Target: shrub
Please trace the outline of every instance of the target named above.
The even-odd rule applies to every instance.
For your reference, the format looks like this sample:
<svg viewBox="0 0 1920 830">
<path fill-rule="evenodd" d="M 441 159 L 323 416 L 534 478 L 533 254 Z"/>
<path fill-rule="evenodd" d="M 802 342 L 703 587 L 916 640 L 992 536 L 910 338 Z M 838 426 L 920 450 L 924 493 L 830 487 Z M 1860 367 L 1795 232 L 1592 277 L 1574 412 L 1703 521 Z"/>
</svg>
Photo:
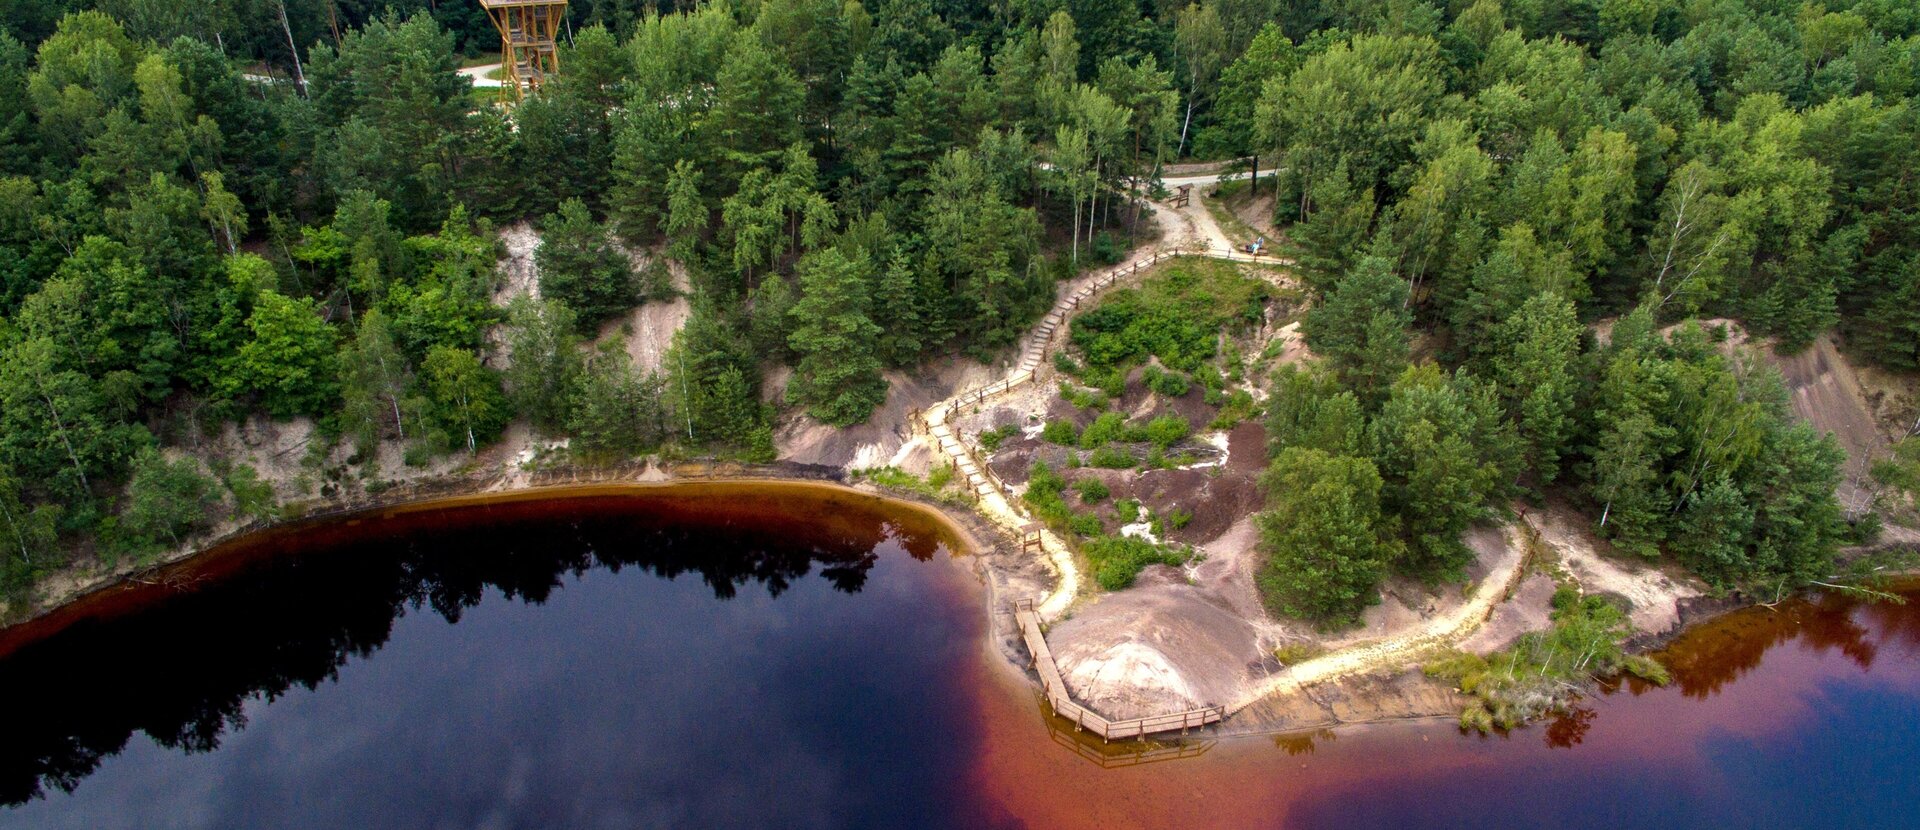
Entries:
<svg viewBox="0 0 1920 830">
<path fill-rule="evenodd" d="M 1191 424 L 1179 415 L 1168 414 L 1154 418 L 1145 426 L 1145 440 L 1151 443 L 1157 448 L 1163 450 L 1187 438 L 1191 433 Z"/>
<path fill-rule="evenodd" d="M 1019 433 L 1020 429 L 1015 425 L 1003 425 L 980 433 L 979 440 L 983 449 L 990 453 L 997 452 L 1006 440 Z"/>
<path fill-rule="evenodd" d="M 1133 499 L 1125 499 L 1116 502 L 1115 507 L 1119 521 L 1123 524 L 1132 524 L 1138 521 L 1141 510 L 1140 501 Z"/>
<path fill-rule="evenodd" d="M 1122 438 L 1125 431 L 1124 417 L 1118 413 L 1108 412 L 1102 414 L 1079 435 L 1078 444 L 1082 449 L 1097 449 Z"/>
<path fill-rule="evenodd" d="M 1084 478 L 1074 482 L 1074 487 L 1079 493 L 1083 503 L 1090 504 L 1097 503 L 1109 497 L 1111 491 L 1101 480 L 1093 478 Z"/>
<path fill-rule="evenodd" d="M 1461 691 L 1476 698 L 1461 715 L 1461 725 L 1483 731 L 1517 726 L 1548 713 L 1563 710 L 1578 692 L 1574 684 L 1595 677 L 1627 672 L 1659 685 L 1669 680 L 1665 667 L 1648 657 L 1626 654 L 1619 644 L 1632 630 L 1624 611 L 1603 597 L 1582 595 L 1571 587 L 1562 587 L 1553 597 L 1553 626 L 1547 631 L 1524 634 L 1512 647 L 1484 658 L 1459 652 L 1425 666 L 1427 674 L 1456 681 Z"/>
<path fill-rule="evenodd" d="M 1109 469 L 1129 469 L 1137 465 L 1138 461 L 1129 453 L 1123 450 L 1110 447 L 1101 447 L 1093 452 L 1087 463 L 1092 466 Z"/>
<path fill-rule="evenodd" d="M 1077 408 L 1098 410 L 1107 408 L 1108 399 L 1104 392 L 1097 390 L 1085 390 L 1063 381 L 1059 386 L 1059 395 Z"/>
<path fill-rule="evenodd" d="M 1050 443 L 1062 446 L 1071 447 L 1076 445 L 1079 439 L 1080 432 L 1072 422 L 1064 420 L 1054 420 L 1048 422 L 1041 432 L 1042 439 Z"/>
<path fill-rule="evenodd" d="M 1102 533 L 1104 529 L 1102 522 L 1096 514 L 1090 512 L 1073 514 L 1067 523 L 1070 531 L 1079 536 L 1088 537 L 1096 536 Z"/>
<path fill-rule="evenodd" d="M 1186 375 L 1176 372 L 1166 372 L 1153 375 L 1148 383 L 1149 388 L 1154 392 L 1166 397 L 1177 398 L 1186 395 L 1190 388 L 1190 380 Z"/>
<path fill-rule="evenodd" d="M 1057 370 L 1066 375 L 1077 377 L 1084 373 L 1084 367 L 1065 351 L 1056 351 L 1053 355 L 1053 364 Z"/>
<path fill-rule="evenodd" d="M 1227 430 L 1252 416 L 1254 408 L 1253 398 L 1247 390 L 1241 389 L 1232 391 L 1226 398 L 1209 427 L 1216 430 Z"/>
<path fill-rule="evenodd" d="M 1189 560 L 1190 553 L 1134 537 L 1114 536 L 1103 536 L 1087 543 L 1083 549 L 1094 569 L 1096 582 L 1105 590 L 1120 590 L 1131 586 L 1141 570 L 1152 564 L 1180 565 Z"/>
<path fill-rule="evenodd" d="M 1043 522 L 1053 525 L 1065 524 L 1072 514 L 1062 495 L 1067 485 L 1066 480 L 1044 463 L 1036 461 L 1030 469 L 1028 488 L 1023 495 L 1023 499 L 1033 511 L 1034 515 Z"/>
</svg>

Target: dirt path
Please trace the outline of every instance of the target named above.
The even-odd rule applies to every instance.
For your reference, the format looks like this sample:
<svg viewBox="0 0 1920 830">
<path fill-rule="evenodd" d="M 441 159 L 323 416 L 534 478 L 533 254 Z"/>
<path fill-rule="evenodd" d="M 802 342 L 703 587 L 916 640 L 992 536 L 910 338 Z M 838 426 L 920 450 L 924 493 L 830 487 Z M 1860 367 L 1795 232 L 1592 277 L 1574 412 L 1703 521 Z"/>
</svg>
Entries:
<svg viewBox="0 0 1920 830">
<path fill-rule="evenodd" d="M 1401 666 L 1427 653 L 1457 645 L 1480 626 L 1517 583 L 1525 570 L 1527 542 L 1517 526 L 1506 527 L 1508 554 L 1496 563 L 1483 581 L 1462 604 L 1450 613 L 1438 615 L 1413 630 L 1388 639 L 1348 647 L 1297 663 L 1261 682 L 1254 690 L 1226 706 L 1230 715 L 1270 696 L 1298 691 L 1303 687 L 1345 677 Z"/>
<path fill-rule="evenodd" d="M 934 449 L 960 472 L 978 497 L 978 509 L 984 516 L 1017 534 L 1033 521 L 985 465 L 983 457 L 950 426 L 959 415 L 1034 379 L 1059 333 L 1084 301 L 1172 256 L 1194 256 L 1271 264 L 1272 258 L 1256 258 L 1237 251 L 1197 198 L 1180 210 L 1156 209 L 1155 218 L 1165 232 L 1165 244 L 1142 252 L 1113 269 L 1079 278 L 1062 287 L 1058 301 L 1027 339 L 1019 360 L 1004 377 L 930 407 L 922 419 Z M 1456 645 L 1481 625 L 1517 582 L 1524 569 L 1526 545 L 1516 528 L 1508 527 L 1509 550 L 1467 600 L 1451 612 L 1438 616 L 1413 630 L 1388 639 L 1351 646 L 1296 664 L 1260 683 L 1229 705 L 1230 714 L 1269 696 L 1294 691 L 1308 685 L 1403 664 L 1433 650 Z M 1052 591 L 1035 603 L 1042 620 L 1058 621 L 1078 597 L 1083 577 L 1071 551 L 1055 533 L 1039 530 L 1040 547 L 1058 579 Z M 1169 180 L 1169 184 L 1206 184 L 1223 178 L 1218 175 Z"/>
</svg>

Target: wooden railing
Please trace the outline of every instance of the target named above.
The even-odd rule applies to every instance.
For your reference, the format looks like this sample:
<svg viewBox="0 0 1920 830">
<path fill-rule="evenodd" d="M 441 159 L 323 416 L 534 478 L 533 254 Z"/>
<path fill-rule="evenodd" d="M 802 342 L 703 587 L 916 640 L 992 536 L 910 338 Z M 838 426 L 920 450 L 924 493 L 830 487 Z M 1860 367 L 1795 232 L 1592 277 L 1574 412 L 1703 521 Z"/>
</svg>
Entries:
<svg viewBox="0 0 1920 830">
<path fill-rule="evenodd" d="M 1224 706 L 1211 706 L 1168 714 L 1113 721 L 1073 701 L 1042 633 L 1032 598 L 1015 600 L 1013 610 L 1040 680 L 1045 697 L 1054 714 L 1071 722 L 1077 730 L 1084 730 L 1100 736 L 1105 741 L 1143 738 L 1147 735 L 1178 730 L 1183 732 L 1222 721 L 1226 714 Z"/>
</svg>

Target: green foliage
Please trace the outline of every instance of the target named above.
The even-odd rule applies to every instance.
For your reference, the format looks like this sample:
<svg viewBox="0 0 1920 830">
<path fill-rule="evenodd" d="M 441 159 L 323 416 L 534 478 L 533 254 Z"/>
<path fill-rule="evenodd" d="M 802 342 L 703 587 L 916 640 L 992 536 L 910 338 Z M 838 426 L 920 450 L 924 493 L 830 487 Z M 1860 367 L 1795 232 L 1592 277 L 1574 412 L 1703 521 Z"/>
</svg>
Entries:
<svg viewBox="0 0 1920 830">
<path fill-rule="evenodd" d="M 1597 529 L 1622 549 L 1653 557 L 1665 544 L 1709 582 L 1724 587 L 1750 587 L 1772 593 L 1832 574 L 1834 550 L 1847 533 L 1833 494 L 1844 455 L 1830 437 L 1821 436 L 1789 414 L 1777 374 L 1726 358 L 1698 326 L 1686 325 L 1666 337 L 1650 334 L 1617 338 L 1594 395 L 1595 438 L 1584 489 L 1598 507 Z"/>
<path fill-rule="evenodd" d="M 1114 441 L 1122 440 L 1125 434 L 1124 416 L 1114 412 L 1106 412 L 1099 416 L 1081 432 L 1078 438 L 1078 446 L 1083 449 L 1099 449 Z"/>
<path fill-rule="evenodd" d="M 1185 439 L 1192 433 L 1191 425 L 1186 419 L 1174 414 L 1169 414 L 1156 417 L 1148 422 L 1144 429 L 1143 439 L 1152 444 L 1158 449 L 1163 451 Z"/>
<path fill-rule="evenodd" d="M 618 461 L 658 447 L 668 430 L 662 402 L 661 381 L 656 377 L 635 372 L 625 351 L 615 343 L 595 355 L 568 393 L 566 426 L 572 437 L 570 448 L 581 457 L 596 461 Z"/>
<path fill-rule="evenodd" d="M 1141 570 L 1149 565 L 1162 564 L 1176 567 L 1189 561 L 1191 553 L 1130 536 L 1101 536 L 1086 543 L 1082 549 L 1093 566 L 1095 581 L 1105 590 L 1121 590 L 1131 586 Z"/>
<path fill-rule="evenodd" d="M 907 493 L 938 501 L 959 505 L 969 504 L 968 495 L 949 486 L 956 480 L 953 468 L 948 466 L 935 467 L 924 479 L 894 467 L 887 467 L 855 470 L 850 474 L 855 481 L 865 480 L 885 489 Z"/>
<path fill-rule="evenodd" d="M 1362 610 L 1378 601 L 1378 587 L 1390 562 L 1399 558 L 1400 546 L 1384 532 L 1380 503 L 1382 482 L 1372 463 L 1366 459 L 1334 455 L 1316 448 L 1294 447 L 1282 451 L 1262 477 L 1269 508 L 1255 516 L 1260 535 L 1259 549 L 1266 558 L 1255 577 L 1268 608 L 1278 614 L 1312 620 L 1323 625 L 1336 626 L 1355 622 Z"/>
<path fill-rule="evenodd" d="M 888 384 L 879 376 L 880 362 L 875 355 L 876 341 L 882 330 L 868 318 L 868 280 L 870 267 L 863 258 L 848 258 L 835 247 L 811 254 L 801 264 L 802 298 L 791 313 L 796 323 L 788 342 L 800 357 L 788 394 L 790 400 L 807 405 L 811 415 L 839 427 L 863 422 L 884 401 Z"/>
<path fill-rule="evenodd" d="M 1581 596 L 1576 589 L 1562 587 L 1554 596 L 1553 626 L 1547 631 L 1524 634 L 1512 647 L 1484 658 L 1459 652 L 1425 666 L 1427 675 L 1449 679 L 1475 700 L 1461 716 L 1461 725 L 1485 731 L 1513 728 L 1553 712 L 1564 710 L 1575 698 L 1578 683 L 1626 672 L 1660 685 L 1670 679 L 1665 668 L 1649 658 L 1626 654 L 1619 643 L 1634 632 L 1623 610 L 1602 596 Z"/>
<path fill-rule="evenodd" d="M 1399 571 L 1430 581 L 1457 581 L 1474 555 L 1459 538 L 1472 523 L 1487 515 L 1488 503 L 1511 480 L 1514 442 L 1489 388 L 1464 374 L 1449 378 L 1433 366 L 1410 367 L 1391 387 L 1388 399 L 1369 426 L 1367 445 L 1382 478 L 1381 502 L 1385 510 L 1399 517 L 1407 550 L 1396 566 Z"/>
<path fill-rule="evenodd" d="M 113 531 L 116 549 L 140 555 L 150 554 L 166 546 L 178 546 L 191 533 L 209 524 L 210 513 L 218 504 L 218 483 L 204 473 L 200 464 L 191 458 L 169 458 L 158 450 L 148 447 L 133 459 L 127 497 Z"/>
<path fill-rule="evenodd" d="M 615 246 L 607 229 L 596 221 L 584 203 L 576 198 L 562 202 L 557 211 L 543 219 L 541 245 L 535 250 L 542 295 L 562 302 L 575 312 L 577 325 L 584 331 L 591 331 L 601 323 L 627 311 L 641 298 L 637 276 L 624 252 Z"/>
<path fill-rule="evenodd" d="M 558 430 L 565 423 L 567 391 L 580 370 L 580 359 L 576 350 L 575 319 L 570 309 L 557 301 L 546 299 L 536 300 L 523 295 L 514 299 L 508 308 L 506 339 L 511 361 L 504 373 L 507 396 L 515 411 L 543 429 Z"/>
<path fill-rule="evenodd" d="M 1022 497 L 1037 519 L 1045 523 L 1058 526 L 1066 524 L 1073 514 L 1062 495 L 1067 487 L 1065 479 L 1043 462 L 1037 461 L 1030 467 L 1028 485 Z"/>
<path fill-rule="evenodd" d="M 1296 365 L 1287 365 L 1276 375 L 1267 418 L 1268 437 L 1276 452 L 1291 447 L 1319 449 L 1335 455 L 1359 454 L 1365 432 L 1365 418 L 1358 398 L 1352 391 L 1344 389 L 1332 372 L 1316 368 L 1303 369 Z"/>
<path fill-rule="evenodd" d="M 1127 367 L 1151 358 L 1176 371 L 1191 371 L 1217 354 L 1217 341 L 1221 328 L 1258 322 L 1269 288 L 1265 282 L 1243 276 L 1230 264 L 1206 260 L 1175 260 L 1136 289 L 1120 289 L 1109 294 L 1098 306 L 1072 319 L 1071 343 L 1083 353 L 1089 368 Z M 1185 394 L 1185 377 L 1178 377 L 1178 392 L 1173 391 L 1175 381 L 1163 381 L 1168 387 L 1161 394 Z M 1117 396 L 1119 391 L 1110 389 L 1108 395 Z"/>
<path fill-rule="evenodd" d="M 1067 521 L 1067 530 L 1078 537 L 1092 537 L 1101 534 L 1104 530 L 1104 526 L 1097 514 L 1089 512 L 1083 513 L 1073 513 Z"/>
<path fill-rule="evenodd" d="M 1008 424 L 983 431 L 978 436 L 981 447 L 989 453 L 997 452 L 1006 440 L 1020 433 L 1020 428 L 1016 425 Z"/>
<path fill-rule="evenodd" d="M 246 324 L 252 337 L 240 347 L 229 365 L 223 390 L 232 395 L 256 393 L 265 411 L 276 416 L 324 413 L 334 405 L 339 393 L 334 367 L 336 334 L 322 318 L 316 304 L 308 299 L 291 299 L 272 291 L 261 291 Z"/>
<path fill-rule="evenodd" d="M 358 440 L 362 453 L 368 452 L 381 438 L 394 434 L 403 442 L 419 436 L 426 401 L 415 394 L 412 366 L 395 342 L 388 319 L 377 308 L 361 317 L 353 340 L 340 354 L 340 373 L 342 394 L 341 427 Z"/>
<path fill-rule="evenodd" d="M 1057 419 L 1048 422 L 1043 428 L 1040 436 L 1043 440 L 1060 446 L 1071 447 L 1078 446 L 1081 430 L 1070 421 Z"/>
<path fill-rule="evenodd" d="M 1407 284 L 1391 272 L 1389 262 L 1382 257 L 1367 257 L 1337 282 L 1324 299 L 1309 311 L 1301 327 L 1307 345 L 1320 355 L 1346 388 L 1353 389 L 1361 402 L 1371 408 L 1385 398 L 1388 385 L 1408 365 L 1409 351 L 1407 328 L 1411 320 Z"/>
<path fill-rule="evenodd" d="M 1139 465 L 1139 460 L 1126 450 L 1108 446 L 1102 446 L 1091 453 L 1087 462 L 1090 466 L 1108 469 L 1129 469 Z"/>
<path fill-rule="evenodd" d="M 1104 500 L 1110 496 L 1109 488 L 1097 478 L 1085 478 L 1074 482 L 1074 487 L 1081 497 L 1082 502 L 1086 504 L 1093 504 Z"/>
<path fill-rule="evenodd" d="M 1869 472 L 1874 480 L 1905 494 L 1909 499 L 1920 499 L 1920 437 L 1910 436 L 1892 445 L 1888 457 L 1875 460 Z"/>
<path fill-rule="evenodd" d="M 1179 372 L 1161 372 L 1155 367 L 1149 365 L 1144 377 L 1146 386 L 1155 393 L 1172 398 L 1184 397 L 1190 389 L 1189 377 Z"/>
<path fill-rule="evenodd" d="M 500 374 L 481 364 L 472 352 L 445 346 L 435 346 L 427 355 L 422 368 L 425 382 L 429 417 L 442 437 L 438 444 L 464 446 L 469 455 L 475 454 L 480 446 L 490 443 L 498 437 L 510 419 L 512 411 L 503 392 Z"/>
<path fill-rule="evenodd" d="M 219 477 L 233 501 L 234 514 L 258 521 L 272 521 L 279 518 L 280 510 L 272 485 L 260 478 L 256 469 L 250 465 L 242 463 L 233 465 Z"/>
</svg>

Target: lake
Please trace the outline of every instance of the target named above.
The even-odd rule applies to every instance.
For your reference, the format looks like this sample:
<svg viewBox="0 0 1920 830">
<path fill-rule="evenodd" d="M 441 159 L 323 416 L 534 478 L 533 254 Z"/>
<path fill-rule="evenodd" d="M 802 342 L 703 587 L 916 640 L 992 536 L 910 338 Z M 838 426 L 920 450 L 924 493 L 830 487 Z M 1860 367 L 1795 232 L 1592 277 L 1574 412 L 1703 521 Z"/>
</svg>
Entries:
<svg viewBox="0 0 1920 830">
<path fill-rule="evenodd" d="M 1677 680 L 1666 689 L 1624 684 L 1591 696 L 1573 716 L 1503 736 L 1465 735 L 1448 722 L 1385 724 L 1307 735 L 1205 739 L 1147 754 L 1088 746 L 1048 720 L 1033 688 L 988 645 L 985 587 L 945 526 L 924 513 L 829 487 L 731 484 L 484 502 L 297 526 L 257 537 L 165 574 L 156 586 L 107 593 L 58 618 L 62 631 L 16 648 L 25 628 L 0 641 L 0 704 L 7 718 L 0 763 L 0 827 L 298 828 L 773 827 L 786 828 L 1614 826 L 1660 821 L 1709 826 L 1878 827 L 1907 825 L 1920 785 L 1920 608 L 1825 598 L 1742 612 L 1688 633 L 1664 655 Z"/>
</svg>

